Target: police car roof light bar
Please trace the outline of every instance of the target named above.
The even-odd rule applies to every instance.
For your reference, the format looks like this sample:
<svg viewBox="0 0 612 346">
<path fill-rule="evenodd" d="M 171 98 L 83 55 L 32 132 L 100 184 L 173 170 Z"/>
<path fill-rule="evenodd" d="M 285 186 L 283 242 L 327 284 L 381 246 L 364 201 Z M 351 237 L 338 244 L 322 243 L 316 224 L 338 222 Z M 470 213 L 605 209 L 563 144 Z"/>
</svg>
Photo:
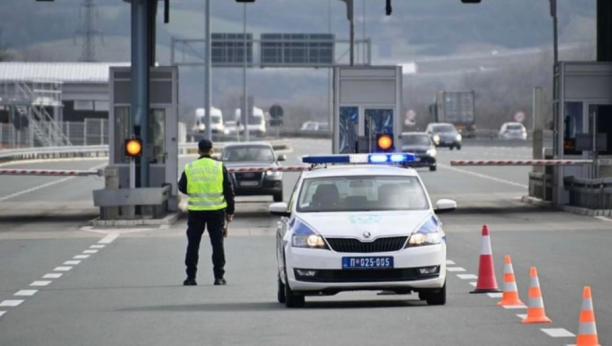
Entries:
<svg viewBox="0 0 612 346">
<path fill-rule="evenodd" d="M 339 164 L 401 164 L 415 161 L 415 154 L 403 153 L 405 154 L 346 154 L 332 155 L 310 156 L 302 156 L 302 162 L 306 164 L 316 165 Z"/>
</svg>

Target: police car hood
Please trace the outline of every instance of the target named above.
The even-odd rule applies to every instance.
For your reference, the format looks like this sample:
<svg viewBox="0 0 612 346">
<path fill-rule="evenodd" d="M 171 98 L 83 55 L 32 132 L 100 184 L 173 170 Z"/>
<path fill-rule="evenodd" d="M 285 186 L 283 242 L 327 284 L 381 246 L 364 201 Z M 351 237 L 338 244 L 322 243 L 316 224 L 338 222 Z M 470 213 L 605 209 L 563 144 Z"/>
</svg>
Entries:
<svg viewBox="0 0 612 346">
<path fill-rule="evenodd" d="M 399 211 L 365 212 L 309 213 L 301 214 L 297 217 L 307 225 L 324 237 L 357 238 L 363 240 L 372 240 L 381 237 L 404 236 L 409 235 L 419 226 L 432 216 L 432 210 L 421 210 L 417 211 Z"/>
</svg>

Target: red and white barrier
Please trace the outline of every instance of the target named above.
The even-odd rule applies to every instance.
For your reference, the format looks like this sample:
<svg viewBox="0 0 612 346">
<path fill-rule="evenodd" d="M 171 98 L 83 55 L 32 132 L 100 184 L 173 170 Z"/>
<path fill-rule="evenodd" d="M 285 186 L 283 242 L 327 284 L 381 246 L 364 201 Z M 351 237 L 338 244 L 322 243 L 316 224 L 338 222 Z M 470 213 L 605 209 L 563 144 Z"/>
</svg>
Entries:
<svg viewBox="0 0 612 346">
<path fill-rule="evenodd" d="M 0 175 L 12 175 L 19 176 L 23 175 L 30 176 L 55 176 L 59 177 L 64 176 L 97 176 L 101 175 L 101 171 L 81 170 L 51 170 L 29 169 L 0 169 Z"/>
<path fill-rule="evenodd" d="M 569 166 L 578 165 L 593 164 L 593 160 L 455 160 L 451 162 L 451 166 Z"/>
<path fill-rule="evenodd" d="M 309 170 L 312 167 L 308 166 L 285 166 L 281 167 L 252 167 L 232 168 L 228 168 L 229 173 L 248 173 L 269 172 L 267 171 L 276 172 L 300 172 Z"/>
</svg>

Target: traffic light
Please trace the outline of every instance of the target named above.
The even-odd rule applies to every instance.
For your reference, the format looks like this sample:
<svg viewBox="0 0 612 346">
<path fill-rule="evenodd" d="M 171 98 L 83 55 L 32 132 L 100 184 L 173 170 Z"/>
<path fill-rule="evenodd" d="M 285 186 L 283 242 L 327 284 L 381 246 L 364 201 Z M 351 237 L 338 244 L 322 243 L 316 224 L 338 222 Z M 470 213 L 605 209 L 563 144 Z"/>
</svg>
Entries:
<svg viewBox="0 0 612 346">
<path fill-rule="evenodd" d="M 378 134 L 376 138 L 376 144 L 377 152 L 388 152 L 393 151 L 394 147 L 393 142 L 393 137 L 389 134 Z"/>
<path fill-rule="evenodd" d="M 142 140 L 139 138 L 133 138 L 131 139 L 127 139 L 125 142 L 124 147 L 125 151 L 125 155 L 133 159 L 141 156 L 143 151 Z"/>
</svg>

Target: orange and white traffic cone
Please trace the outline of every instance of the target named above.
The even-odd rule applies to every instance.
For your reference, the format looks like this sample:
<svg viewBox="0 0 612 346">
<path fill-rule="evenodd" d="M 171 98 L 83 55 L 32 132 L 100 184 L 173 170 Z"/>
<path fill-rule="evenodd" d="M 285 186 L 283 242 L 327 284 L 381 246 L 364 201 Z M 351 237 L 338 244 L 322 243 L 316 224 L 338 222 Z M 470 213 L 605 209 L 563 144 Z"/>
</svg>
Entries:
<svg viewBox="0 0 612 346">
<path fill-rule="evenodd" d="M 498 306 L 513 307 L 520 306 L 524 307 L 524 303 L 520 299 L 515 277 L 512 264 L 511 256 L 507 255 L 505 257 L 504 278 L 503 295 L 501 301 L 497 304 Z"/>
<path fill-rule="evenodd" d="M 490 235 L 488 226 L 484 224 L 482 231 L 482 235 L 479 265 L 478 278 L 476 288 L 470 293 L 481 293 L 500 292 L 497 283 L 495 273 L 495 269 L 492 251 Z"/>
<path fill-rule="evenodd" d="M 583 300 L 579 322 L 579 331 L 577 337 L 576 346 L 600 346 L 598 340 L 598 335 L 597 333 L 595 316 L 592 299 L 591 288 L 588 286 L 583 289 Z"/>
<path fill-rule="evenodd" d="M 543 299 L 538 277 L 537 270 L 535 267 L 531 267 L 530 273 L 531 279 L 531 284 L 529 290 L 529 304 L 526 318 L 521 323 L 550 323 L 553 321 L 547 317 L 545 311 Z"/>
</svg>

